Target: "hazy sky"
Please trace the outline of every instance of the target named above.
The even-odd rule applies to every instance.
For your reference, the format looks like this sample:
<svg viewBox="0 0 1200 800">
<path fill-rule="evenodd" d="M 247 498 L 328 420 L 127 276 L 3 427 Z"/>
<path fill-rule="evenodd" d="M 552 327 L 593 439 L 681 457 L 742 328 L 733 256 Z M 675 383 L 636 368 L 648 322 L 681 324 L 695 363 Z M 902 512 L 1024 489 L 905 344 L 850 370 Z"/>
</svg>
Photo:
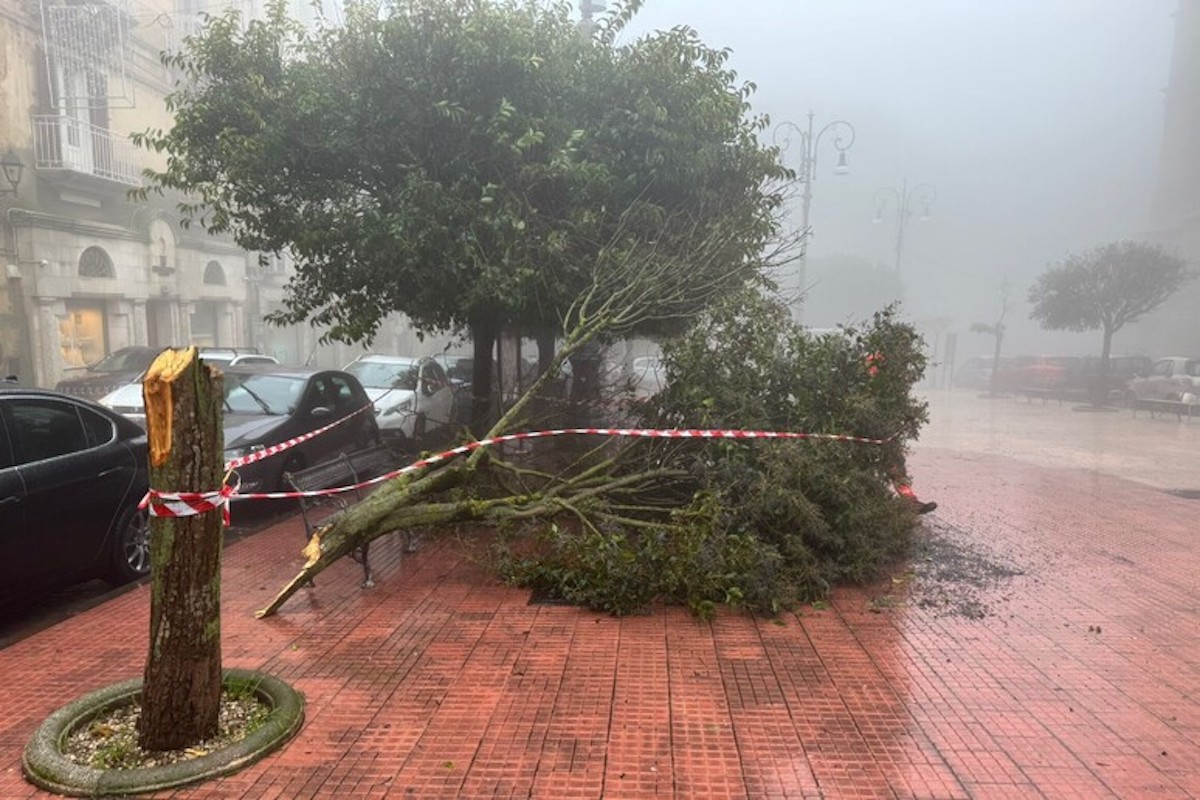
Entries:
<svg viewBox="0 0 1200 800">
<path fill-rule="evenodd" d="M 908 222 L 902 269 L 910 314 L 916 318 L 947 317 L 958 330 L 995 315 L 1001 279 L 1011 278 L 1017 302 L 1012 342 L 1020 350 L 1098 351 L 1094 337 L 1071 334 L 1038 340 L 1023 297 L 1045 265 L 1071 251 L 1143 232 L 1150 223 L 1148 208 L 1158 166 L 1163 102 L 1171 49 L 1173 0 L 649 0 L 635 22 L 635 32 L 688 24 L 710 45 L 730 47 L 738 75 L 757 84 L 754 106 L 777 123 L 786 119 L 802 125 L 811 108 L 819 125 L 840 118 L 854 123 L 858 138 L 848 154 L 851 174 L 834 177 L 831 136 L 821 140 L 811 219 L 814 230 L 810 258 L 846 253 L 891 263 L 896 231 L 894 215 L 875 225 L 872 199 L 878 187 L 927 182 L 936 185 L 938 197 L 928 222 Z"/>
</svg>

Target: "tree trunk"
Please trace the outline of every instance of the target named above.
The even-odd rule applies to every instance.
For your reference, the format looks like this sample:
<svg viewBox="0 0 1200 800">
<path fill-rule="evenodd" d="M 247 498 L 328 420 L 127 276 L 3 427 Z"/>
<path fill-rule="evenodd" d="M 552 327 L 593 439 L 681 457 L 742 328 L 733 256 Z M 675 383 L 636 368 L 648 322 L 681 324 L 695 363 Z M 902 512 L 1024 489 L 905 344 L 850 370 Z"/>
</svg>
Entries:
<svg viewBox="0 0 1200 800">
<path fill-rule="evenodd" d="M 493 387 L 493 357 L 496 335 L 496 326 L 492 320 L 481 320 L 471 324 L 471 333 L 473 344 L 472 399 L 471 429 L 476 435 L 480 435 L 489 428 L 491 418 Z"/>
<path fill-rule="evenodd" d="M 220 570 L 223 528 L 220 510 L 177 518 L 151 517 L 152 582 L 150 644 L 145 670 L 138 727 L 141 747 L 154 751 L 178 749 L 209 738 L 217 732 L 222 677 L 220 638 Z M 222 380 L 219 372 L 200 364 L 195 347 L 162 352 L 148 371 L 144 384 L 150 451 L 150 487 L 165 492 L 181 491 L 206 492 L 219 488 L 223 479 Z"/>
<path fill-rule="evenodd" d="M 1092 402 L 1095 407 L 1107 404 L 1108 400 L 1108 375 L 1111 350 L 1111 343 L 1114 332 L 1111 326 L 1105 325 L 1103 329 L 1103 340 L 1101 356 L 1097 374 L 1094 379 L 1092 389 Z"/>
<path fill-rule="evenodd" d="M 995 397 L 998 392 L 998 381 L 1002 343 L 1004 334 L 1002 330 L 997 330 L 995 334 L 995 341 L 991 372 L 989 380 L 989 395 Z"/>
</svg>

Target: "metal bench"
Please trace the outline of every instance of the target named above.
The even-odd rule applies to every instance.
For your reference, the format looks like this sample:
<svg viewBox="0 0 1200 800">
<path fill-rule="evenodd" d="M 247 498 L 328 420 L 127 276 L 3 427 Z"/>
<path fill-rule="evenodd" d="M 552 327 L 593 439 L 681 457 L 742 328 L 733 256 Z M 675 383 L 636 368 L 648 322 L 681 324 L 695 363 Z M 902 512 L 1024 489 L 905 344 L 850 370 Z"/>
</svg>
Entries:
<svg viewBox="0 0 1200 800">
<path fill-rule="evenodd" d="M 1062 395 L 1054 389 L 1037 387 L 1020 387 L 1013 392 L 1016 398 L 1024 397 L 1031 404 L 1036 399 L 1040 399 L 1043 406 L 1047 401 L 1052 399 L 1057 401 L 1061 406 L 1062 400 Z"/>
<path fill-rule="evenodd" d="M 377 445 L 350 454 L 342 453 L 335 458 L 295 472 L 285 472 L 282 479 L 294 491 L 304 492 L 356 484 L 385 473 L 395 466 L 395 455 L 387 445 Z M 306 541 L 310 540 L 316 530 L 334 520 L 349 507 L 349 492 L 329 495 L 298 498 L 305 529 Z M 369 560 L 369 542 L 355 549 L 350 556 L 362 564 L 364 575 L 363 588 L 369 588 L 374 585 Z M 334 511 L 318 518 L 315 512 L 318 506 L 334 507 Z M 353 493 L 355 501 L 364 499 L 362 488 L 354 488 Z M 414 542 L 410 532 L 408 543 L 408 550 L 414 549 Z"/>
<path fill-rule="evenodd" d="M 1190 418 L 1195 415 L 1200 414 L 1200 404 L 1192 403 L 1186 403 L 1176 400 L 1147 399 L 1143 398 L 1133 402 L 1132 409 L 1135 417 L 1138 410 L 1145 410 L 1150 412 L 1151 418 L 1161 413 L 1175 414 L 1178 419 Z"/>
</svg>

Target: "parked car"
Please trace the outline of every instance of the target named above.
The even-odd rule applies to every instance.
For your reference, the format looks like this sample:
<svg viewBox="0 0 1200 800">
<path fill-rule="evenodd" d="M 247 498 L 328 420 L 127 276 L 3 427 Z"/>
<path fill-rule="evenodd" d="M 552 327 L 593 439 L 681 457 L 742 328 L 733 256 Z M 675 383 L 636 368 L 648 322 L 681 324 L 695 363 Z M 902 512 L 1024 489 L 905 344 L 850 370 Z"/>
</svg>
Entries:
<svg viewBox="0 0 1200 800">
<path fill-rule="evenodd" d="M 242 493 L 280 491 L 285 488 L 283 475 L 380 442 L 379 428 L 372 413 L 360 410 L 371 406 L 368 395 L 357 379 L 347 372 L 303 367 L 263 366 L 228 367 L 224 377 L 224 413 L 225 461 L 241 457 L 310 432 L 352 415 L 351 419 L 280 454 L 237 468 Z"/>
<path fill-rule="evenodd" d="M 132 381 L 121 386 L 98 400 L 100 404 L 127 418 L 144 428 L 146 425 L 142 383 L 146 372 L 142 372 Z M 202 360 L 223 370 L 231 366 L 248 365 L 274 365 L 279 363 L 274 357 L 255 353 L 240 353 L 234 350 L 201 348 L 199 353 Z"/>
<path fill-rule="evenodd" d="M 1097 356 L 1088 356 L 1077 359 L 1070 364 L 1062 376 L 1060 389 L 1063 396 L 1071 398 L 1092 399 L 1100 389 L 1100 398 L 1106 401 L 1119 401 L 1126 391 L 1128 382 L 1139 375 L 1148 373 L 1153 363 L 1149 357 L 1136 355 L 1110 355 L 1106 374 L 1101 379 L 1100 372 L 1101 359 Z"/>
<path fill-rule="evenodd" d="M 278 360 L 272 356 L 262 354 L 253 348 L 237 348 L 201 347 L 198 354 L 202 360 L 221 369 L 232 366 L 259 364 L 279 364 Z"/>
<path fill-rule="evenodd" d="M 25 388 L 8 381 L 0 382 L 0 596 L 15 598 L 36 587 L 57 587 L 99 576 L 117 584 L 143 577 L 149 572 L 148 516 L 136 507 L 148 488 L 147 449 L 145 433 L 131 422 L 93 403 L 53 391 Z"/>
<path fill-rule="evenodd" d="M 1133 378 L 1129 381 L 1126 393 L 1127 402 L 1131 404 L 1141 400 L 1157 400 L 1195 403 L 1200 401 L 1200 359 L 1184 357 L 1168 357 L 1156 360 L 1145 375 Z"/>
<path fill-rule="evenodd" d="M 412 450 L 424 443 L 431 435 L 444 433 L 453 422 L 455 391 L 451 381 L 441 364 L 429 357 L 418 358 L 371 354 L 360 357 L 346 366 L 344 370 L 362 383 L 374 406 L 377 422 L 384 440 L 401 450 Z"/>
<path fill-rule="evenodd" d="M 118 349 L 96 363 L 80 369 L 82 373 L 72 375 L 59 381 L 56 386 L 56 391 L 78 397 L 96 400 L 137 379 L 150 365 L 162 348 L 143 346 L 132 346 Z"/>
</svg>

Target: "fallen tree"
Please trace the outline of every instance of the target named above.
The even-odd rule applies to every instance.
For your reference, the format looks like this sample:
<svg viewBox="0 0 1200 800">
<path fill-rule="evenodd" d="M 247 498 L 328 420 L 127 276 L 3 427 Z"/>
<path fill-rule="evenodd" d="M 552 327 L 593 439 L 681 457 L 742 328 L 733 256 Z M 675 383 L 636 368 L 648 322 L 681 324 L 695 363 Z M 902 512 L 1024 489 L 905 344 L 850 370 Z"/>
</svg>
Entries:
<svg viewBox="0 0 1200 800">
<path fill-rule="evenodd" d="M 667 348 L 668 390 L 623 420 L 663 427 L 743 428 L 856 434 L 887 444 L 694 442 L 628 443 L 606 440 L 584 450 L 564 468 L 540 469 L 528 459 L 507 460 L 493 449 L 481 448 L 390 481 L 311 537 L 303 568 L 258 615 L 272 615 L 310 579 L 362 544 L 399 529 L 440 528 L 465 523 L 535 534 L 534 555 L 517 557 L 501 546 L 499 563 L 508 578 L 621 614 L 657 597 L 673 597 L 709 614 L 717 602 L 769 610 L 824 592 L 833 580 L 869 577 L 902 551 L 913 518 L 889 491 L 888 471 L 924 422 L 925 409 L 909 392 L 925 368 L 919 337 L 886 310 L 865 328 L 814 340 L 790 322 L 784 309 L 763 299 L 762 287 L 689 283 L 687 264 L 667 259 L 649 243 L 645 252 L 601 252 L 590 288 L 572 306 L 564 322 L 565 340 L 549 370 L 506 412 L 485 439 L 520 429 L 529 403 L 570 355 L 593 340 L 617 337 L 655 315 L 666 318 L 701 301 L 711 308 Z M 715 233 L 698 253 L 719 258 L 723 238 Z M 883 369 L 867 369 L 867 354 Z"/>
</svg>

